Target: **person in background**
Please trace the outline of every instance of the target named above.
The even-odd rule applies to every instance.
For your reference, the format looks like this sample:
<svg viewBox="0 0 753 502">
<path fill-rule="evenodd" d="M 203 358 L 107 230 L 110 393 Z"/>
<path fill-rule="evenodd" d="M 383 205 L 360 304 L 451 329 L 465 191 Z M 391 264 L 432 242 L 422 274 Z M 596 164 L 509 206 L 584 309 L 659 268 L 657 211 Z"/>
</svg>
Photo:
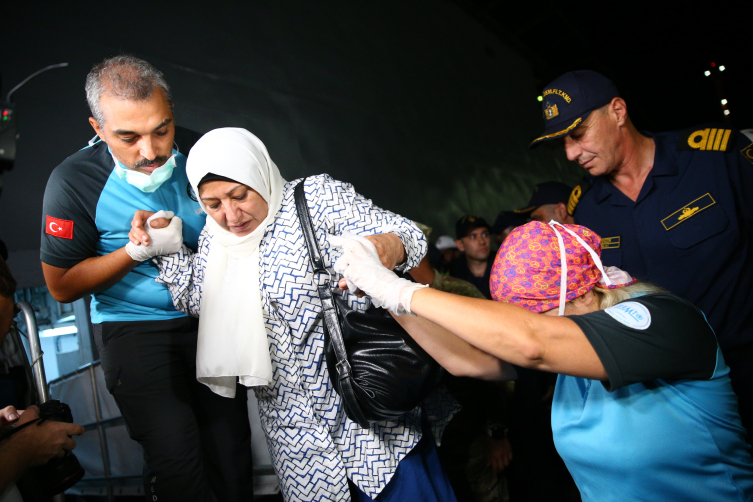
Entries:
<svg viewBox="0 0 753 502">
<path fill-rule="evenodd" d="M 678 131 L 655 134 L 638 130 L 630 119 L 627 104 L 612 81 L 594 71 L 577 71 L 564 74 L 545 87 L 543 105 L 545 124 L 544 134 L 532 142 L 532 147 L 546 141 L 561 142 L 569 160 L 578 162 L 587 172 L 586 180 L 573 190 L 568 207 L 577 224 L 584 225 L 602 235 L 603 263 L 628 269 L 634 276 L 662 287 L 690 301 L 705 313 L 718 338 L 739 403 L 740 416 L 747 430 L 753 434 L 753 261 L 753 145 L 747 137 L 725 125 L 701 125 Z"/>
<path fill-rule="evenodd" d="M 503 242 L 515 228 L 526 223 L 529 220 L 525 216 L 518 214 L 514 211 L 504 211 L 499 213 L 490 231 L 494 235 L 494 239 L 497 249 L 501 246 Z"/>
<path fill-rule="evenodd" d="M 474 379 L 454 376 L 446 371 L 442 378 L 442 383 L 463 408 L 451 419 L 442 436 L 442 443 L 437 449 L 440 462 L 452 486 L 458 500 L 465 502 L 500 502 L 506 500 L 508 496 L 506 480 L 502 473 L 512 458 L 511 448 L 505 434 L 506 429 L 508 390 L 507 382 L 485 382 Z M 484 299 L 484 295 L 472 283 L 440 273 L 429 264 L 428 255 L 417 266 L 407 271 L 416 282 L 428 285 L 435 289 L 458 295 Z M 454 241 L 448 236 L 440 236 L 438 244 L 451 245 L 452 250 L 457 251 Z M 414 222 L 428 240 L 432 228 L 418 222 Z"/>
<path fill-rule="evenodd" d="M 232 399 L 218 396 L 196 381 L 197 321 L 174 308 L 168 289 L 154 280 L 159 272 L 149 258 L 166 251 L 176 251 L 183 243 L 195 249 L 206 218 L 197 202 L 189 198 L 184 155 L 196 139 L 189 131 L 176 129 L 170 88 L 161 73 L 147 62 L 131 56 L 115 56 L 95 66 L 87 76 L 85 93 L 93 116 L 88 119 L 99 139 L 70 156 L 54 169 L 48 181 L 43 203 L 41 258 L 45 280 L 52 297 L 67 304 L 92 293 L 91 319 L 107 387 L 122 413 L 130 436 L 145 449 L 144 494 L 148 501 L 247 502 L 254 498 L 250 435 L 245 388 Z M 180 227 L 176 239 L 139 247 L 129 244 L 130 220 L 138 209 L 160 210 L 167 207 L 177 216 L 171 223 Z"/>
<path fill-rule="evenodd" d="M 442 274 L 449 274 L 452 269 L 454 262 L 460 255 L 460 253 L 454 239 L 448 235 L 442 235 L 436 241 L 435 246 L 440 255 L 436 263 L 433 264 L 435 269 L 436 269 Z"/>
<path fill-rule="evenodd" d="M 9 336 L 16 328 L 13 320 L 16 314 L 15 309 L 15 293 L 17 285 L 5 260 L 7 254 L 4 243 L 0 240 L 0 407 L 12 406 L 19 407 L 25 407 L 31 404 L 31 396 L 28 391 L 31 383 L 27 376 L 25 364 L 26 353 L 20 344 L 17 336 Z"/>
<path fill-rule="evenodd" d="M 571 501 L 579 500 L 577 489 L 554 445 L 551 426 L 551 406 L 556 380 L 556 374 L 514 365 L 517 375 L 511 395 L 505 436 L 508 440 L 515 457 L 506 473 L 511 501 L 518 502 L 546 500 Z M 526 210 L 501 213 L 492 229 L 501 245 L 513 230 L 527 222 L 527 216 L 533 215 L 538 222 L 541 217 L 561 218 L 565 206 L 560 202 L 567 199 L 571 190 L 565 185 L 560 183 L 543 183 L 536 186 Z"/>
<path fill-rule="evenodd" d="M 551 181 L 553 182 L 545 182 L 535 185 L 532 196 L 525 208 L 516 210 L 515 213 L 523 216 L 527 216 L 530 220 L 544 222 L 555 221 L 562 224 L 572 224 L 574 220 L 568 213 L 567 209 L 567 205 L 572 188 L 563 183 Z"/>
<path fill-rule="evenodd" d="M 11 324 L 15 315 L 14 311 L 15 307 L 15 293 L 17 285 L 6 262 L 6 257 L 0 257 L 0 345 L 1 347 L 10 329 Z"/>
<path fill-rule="evenodd" d="M 486 298 L 491 299 L 489 284 L 492 262 L 489 258 L 491 253 L 490 240 L 490 227 L 483 218 L 473 215 L 465 215 L 456 222 L 456 238 L 455 243 L 458 249 L 462 253 L 455 261 L 450 275 L 468 282 L 476 286 Z"/>
</svg>

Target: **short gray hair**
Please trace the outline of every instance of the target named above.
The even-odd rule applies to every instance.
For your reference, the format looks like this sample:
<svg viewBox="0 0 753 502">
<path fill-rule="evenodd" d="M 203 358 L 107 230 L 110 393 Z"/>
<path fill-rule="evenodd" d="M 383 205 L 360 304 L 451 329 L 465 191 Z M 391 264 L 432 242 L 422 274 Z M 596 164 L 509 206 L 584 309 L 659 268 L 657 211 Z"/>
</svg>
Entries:
<svg viewBox="0 0 753 502">
<path fill-rule="evenodd" d="M 106 59 L 102 62 L 94 66 L 87 76 L 85 86 L 88 104 L 95 120 L 102 126 L 105 120 L 100 104 L 101 96 L 106 93 L 119 99 L 126 100 L 142 101 L 150 98 L 155 87 L 162 88 L 168 101 L 172 106 L 172 99 L 170 89 L 164 78 L 163 74 L 152 65 L 145 61 L 130 55 L 121 55 Z"/>
</svg>

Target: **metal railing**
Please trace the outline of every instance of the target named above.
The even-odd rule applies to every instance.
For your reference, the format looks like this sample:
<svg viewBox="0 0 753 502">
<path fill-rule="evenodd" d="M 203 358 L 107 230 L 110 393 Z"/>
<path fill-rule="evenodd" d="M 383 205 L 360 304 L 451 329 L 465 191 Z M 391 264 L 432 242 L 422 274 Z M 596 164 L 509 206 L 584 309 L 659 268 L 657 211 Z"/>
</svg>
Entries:
<svg viewBox="0 0 753 502">
<path fill-rule="evenodd" d="M 41 346 L 36 318 L 33 308 L 28 302 L 22 301 L 16 304 L 24 317 L 26 324 L 30 353 L 25 359 L 27 366 L 27 370 L 30 370 L 33 376 L 34 388 L 40 405 L 50 400 L 49 388 L 47 383 L 43 360 L 43 353 Z M 53 502 L 65 502 L 65 497 L 63 492 L 52 497 Z M 13 334 L 17 337 L 16 341 L 19 347 L 23 347 L 18 330 L 14 330 Z M 108 489 L 108 501 L 112 501 L 111 489 Z"/>
</svg>

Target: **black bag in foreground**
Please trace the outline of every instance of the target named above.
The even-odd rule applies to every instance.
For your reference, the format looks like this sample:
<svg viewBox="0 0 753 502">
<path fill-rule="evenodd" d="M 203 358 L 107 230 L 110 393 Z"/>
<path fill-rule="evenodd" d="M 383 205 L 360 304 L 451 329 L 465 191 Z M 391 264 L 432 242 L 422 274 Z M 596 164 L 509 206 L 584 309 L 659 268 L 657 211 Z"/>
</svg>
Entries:
<svg viewBox="0 0 753 502">
<path fill-rule="evenodd" d="M 365 312 L 350 309 L 340 297 L 333 295 L 329 280 L 330 274 L 326 269 L 318 246 L 304 191 L 304 179 L 295 188 L 295 201 L 300 223 L 313 268 L 315 278 L 319 279 L 317 287 L 323 310 L 325 351 L 329 374 L 337 392 L 342 398 L 346 415 L 362 427 L 368 428 L 370 423 L 396 419 L 415 408 L 441 380 L 443 369 L 410 336 L 386 310 L 373 308 Z"/>
</svg>

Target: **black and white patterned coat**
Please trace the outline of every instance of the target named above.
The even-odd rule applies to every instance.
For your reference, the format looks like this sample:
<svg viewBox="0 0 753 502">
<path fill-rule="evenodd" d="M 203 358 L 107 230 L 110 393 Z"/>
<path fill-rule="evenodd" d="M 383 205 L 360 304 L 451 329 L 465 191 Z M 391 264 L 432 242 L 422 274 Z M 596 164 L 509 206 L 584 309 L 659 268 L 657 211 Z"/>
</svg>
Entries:
<svg viewBox="0 0 753 502">
<path fill-rule="evenodd" d="M 254 388 L 259 402 L 261 421 L 285 499 L 306 501 L 349 500 L 346 475 L 373 499 L 379 494 L 393 476 L 399 462 L 421 439 L 421 409 L 417 408 L 397 421 L 378 423 L 365 430 L 346 417 L 341 408 L 341 399 L 332 386 L 323 354 L 323 332 L 320 301 L 316 291 L 309 258 L 294 204 L 294 188 L 301 180 L 285 184 L 282 206 L 260 243 L 260 287 L 273 371 L 273 385 Z M 409 220 L 377 207 L 356 192 L 350 184 L 337 181 L 325 174 L 306 178 L 305 191 L 317 238 L 327 268 L 331 271 L 339 253 L 328 245 L 326 235 L 348 232 L 364 235 L 392 232 L 398 235 L 406 249 L 405 269 L 416 267 L 428 249 L 423 233 Z M 200 312 L 203 277 L 212 237 L 205 228 L 200 237 L 198 252 L 194 254 L 187 250 L 157 259 L 160 270 L 158 281 L 167 284 L 177 309 L 198 317 Z M 437 391 L 421 406 L 430 419 L 436 438 L 456 410 L 456 403 L 445 392 Z M 368 300 L 346 295 L 351 308 L 366 309 Z M 337 277 L 333 271 L 332 286 Z"/>
</svg>

